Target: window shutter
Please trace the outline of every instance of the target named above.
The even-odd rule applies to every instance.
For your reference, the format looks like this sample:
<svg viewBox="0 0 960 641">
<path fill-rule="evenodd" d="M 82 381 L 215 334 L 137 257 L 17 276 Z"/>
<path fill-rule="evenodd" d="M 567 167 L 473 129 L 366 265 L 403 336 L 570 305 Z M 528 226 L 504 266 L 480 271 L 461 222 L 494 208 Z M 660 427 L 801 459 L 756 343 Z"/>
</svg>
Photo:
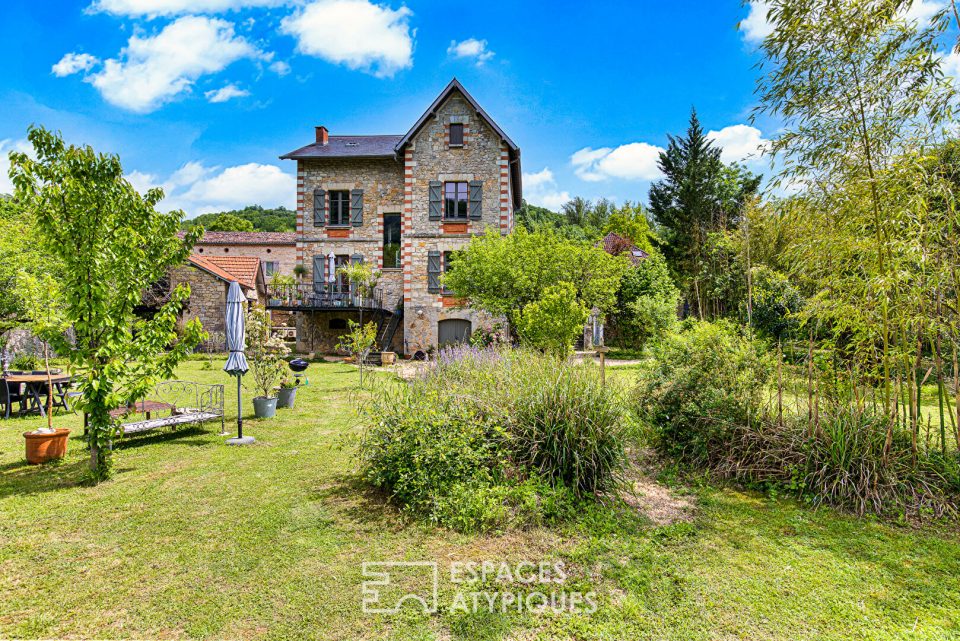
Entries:
<svg viewBox="0 0 960 641">
<path fill-rule="evenodd" d="M 429 181 L 429 220 L 441 220 L 442 216 L 442 183 L 439 181 Z"/>
<path fill-rule="evenodd" d="M 469 217 L 472 219 L 482 219 L 482 191 L 483 181 L 469 181 Z"/>
<path fill-rule="evenodd" d="M 353 226 L 361 226 L 363 222 L 363 189 L 353 189 L 351 192 L 351 222 Z"/>
<path fill-rule="evenodd" d="M 325 225 L 325 210 L 326 206 L 325 197 L 325 191 L 319 188 L 314 190 L 314 226 L 319 226 L 321 227 Z"/>
<path fill-rule="evenodd" d="M 364 262 L 364 258 L 362 254 L 356 253 L 351 256 L 351 264 L 355 264 L 362 263 Z"/>
<path fill-rule="evenodd" d="M 440 293 L 441 257 L 440 251 L 428 251 L 428 258 L 427 270 L 428 280 L 428 292 L 433 293 Z"/>
<path fill-rule="evenodd" d="M 325 277 L 326 257 L 321 254 L 313 256 L 313 283 L 314 291 L 318 293 L 322 293 L 325 282 Z"/>
</svg>

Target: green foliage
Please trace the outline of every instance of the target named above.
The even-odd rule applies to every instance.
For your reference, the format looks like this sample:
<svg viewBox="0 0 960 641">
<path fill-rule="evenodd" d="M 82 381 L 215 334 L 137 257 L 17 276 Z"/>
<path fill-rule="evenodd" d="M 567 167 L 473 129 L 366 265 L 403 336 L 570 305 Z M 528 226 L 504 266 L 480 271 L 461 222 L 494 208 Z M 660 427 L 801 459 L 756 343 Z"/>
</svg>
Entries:
<svg viewBox="0 0 960 641">
<path fill-rule="evenodd" d="M 524 202 L 516 212 L 516 224 L 530 232 L 540 232 L 553 233 L 565 239 L 587 242 L 596 242 L 611 231 L 617 233 L 626 238 L 645 251 L 651 251 L 656 240 L 655 235 L 651 229 L 644 209 L 641 204 L 628 201 L 618 207 L 605 198 L 594 202 L 577 196 L 563 205 L 560 213 Z"/>
<path fill-rule="evenodd" d="M 571 283 L 561 283 L 546 288 L 540 299 L 525 306 L 517 316 L 517 330 L 522 342 L 526 345 L 564 357 L 570 352 L 577 337 L 582 331 L 590 312 L 581 301 L 577 300 L 576 291 Z"/>
<path fill-rule="evenodd" d="M 616 233 L 630 241 L 639 248 L 649 254 L 655 251 L 654 246 L 657 240 L 648 220 L 647 214 L 642 205 L 626 201 L 623 206 L 615 209 L 603 225 L 601 235 L 605 236 L 611 232 Z"/>
<path fill-rule="evenodd" d="M 615 489 L 624 461 L 623 417 L 615 390 L 600 384 L 598 372 L 593 366 L 576 365 L 534 352 L 462 347 L 442 350 L 431 368 L 412 382 L 386 385 L 373 394 L 364 409 L 370 425 L 360 450 L 364 474 L 371 483 L 390 491 L 398 503 L 443 525 L 467 531 L 522 524 L 536 524 L 570 516 L 578 499 Z"/>
<path fill-rule="evenodd" d="M 352 320 L 348 320 L 348 332 L 340 337 L 338 348 L 346 351 L 355 358 L 357 364 L 360 369 L 359 384 L 362 388 L 365 362 L 371 351 L 376 346 L 377 328 L 373 321 L 362 325 Z"/>
<path fill-rule="evenodd" d="M 505 316 L 517 327 L 520 313 L 527 305 L 541 300 L 549 287 L 564 283 L 572 284 L 578 301 L 587 309 L 597 308 L 601 313 L 614 308 L 619 282 L 630 264 L 625 257 L 612 257 L 600 248 L 590 244 L 567 240 L 548 232 L 530 233 L 520 227 L 507 237 L 492 231 L 475 238 L 461 251 L 451 270 L 445 276 L 444 284 L 458 295 L 469 299 L 471 306 L 484 310 L 495 316 Z"/>
<path fill-rule="evenodd" d="M 641 348 L 651 340 L 661 338 L 675 326 L 680 295 L 674 283 L 664 257 L 655 249 L 650 255 L 627 272 L 618 291 L 616 311 L 612 316 L 620 344 Z"/>
<path fill-rule="evenodd" d="M 651 186 L 649 194 L 650 210 L 663 242 L 663 250 L 670 266 L 685 289 L 684 293 L 691 306 L 701 318 L 716 316 L 722 300 L 703 291 L 703 281 L 707 278 L 716 278 L 725 273 L 728 267 L 711 259 L 708 249 L 708 236 L 713 232 L 734 228 L 738 225 L 744 205 L 759 186 L 761 178 L 738 165 L 724 165 L 720 160 L 721 149 L 708 140 L 694 110 L 686 134 L 682 139 L 670 136 L 667 149 L 661 153 L 658 164 L 665 177 Z"/>
<path fill-rule="evenodd" d="M 163 191 L 154 188 L 141 197 L 125 178 L 117 156 L 96 154 L 92 148 L 67 146 L 60 136 L 39 128 L 31 128 L 27 135 L 34 148 L 35 160 L 22 153 L 11 153 L 11 171 L 17 205 L 36 219 L 39 246 L 64 266 L 58 281 L 63 293 L 63 320 L 73 327 L 73 341 L 61 332 L 51 331 L 42 337 L 70 362 L 82 396 L 75 405 L 89 416 L 87 436 L 91 452 L 91 474 L 98 480 L 109 476 L 113 441 L 119 434 L 109 411 L 145 396 L 157 381 L 169 377 L 177 365 L 205 336 L 198 321 L 188 322 L 179 335 L 177 329 L 179 314 L 190 288 L 180 285 L 150 320 L 135 318 L 132 311 L 141 302 L 142 292 L 165 276 L 169 268 L 184 262 L 197 235 L 189 232 L 183 241 L 176 234 L 183 212 L 164 214 L 155 211 Z"/>
<path fill-rule="evenodd" d="M 771 372 L 771 361 L 736 328 L 728 323 L 690 322 L 685 331 L 669 337 L 655 348 L 655 359 L 642 372 L 635 396 L 638 413 L 654 430 L 656 445 L 665 452 L 683 461 L 697 465 L 707 465 L 723 455 L 733 433 L 739 426 L 748 425 L 758 413 Z"/>
<path fill-rule="evenodd" d="M 287 371 L 287 364 L 284 358 L 291 352 L 280 336 L 273 334 L 270 313 L 257 303 L 247 311 L 245 320 L 246 338 L 246 352 L 255 389 L 262 398 L 272 398 L 274 394 L 273 388 Z"/>
<path fill-rule="evenodd" d="M 803 298 L 786 276 L 763 265 L 751 269 L 752 287 L 751 317 L 753 326 L 763 334 L 776 340 L 782 339 L 798 326 L 799 321 L 797 315 L 804 303 Z"/>
<path fill-rule="evenodd" d="M 208 231 L 221 232 L 250 232 L 254 231 L 254 225 L 249 219 L 243 218 L 230 213 L 224 213 L 219 215 L 203 227 Z"/>
<path fill-rule="evenodd" d="M 10 364 L 10 368 L 14 370 L 27 371 L 37 370 L 43 362 L 37 354 L 21 353 L 14 358 Z"/>
<path fill-rule="evenodd" d="M 253 231 L 278 232 L 292 232 L 296 230 L 296 212 L 285 208 L 281 206 L 274 209 L 267 209 L 258 205 L 252 205 L 240 210 L 202 214 L 192 219 L 183 221 L 183 229 L 190 229 L 197 226 L 201 226 L 212 231 L 249 231 L 245 229 L 215 229 L 210 225 L 222 216 L 240 219 L 251 223 Z"/>
<path fill-rule="evenodd" d="M 364 262 L 352 262 L 337 269 L 337 274 L 346 277 L 351 286 L 355 288 L 360 295 L 366 297 L 372 294 L 383 273 L 370 263 Z"/>
</svg>

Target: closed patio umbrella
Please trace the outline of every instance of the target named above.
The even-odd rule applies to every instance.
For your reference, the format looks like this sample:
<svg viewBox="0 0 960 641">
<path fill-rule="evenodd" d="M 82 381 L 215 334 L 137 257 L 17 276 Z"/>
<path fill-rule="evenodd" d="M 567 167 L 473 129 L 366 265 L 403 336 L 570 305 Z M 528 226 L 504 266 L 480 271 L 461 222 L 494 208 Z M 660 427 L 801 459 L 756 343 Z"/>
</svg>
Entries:
<svg viewBox="0 0 960 641">
<path fill-rule="evenodd" d="M 244 313 L 247 300 L 244 295 L 238 282 L 234 281 L 230 285 L 227 296 L 225 315 L 225 330 L 227 347 L 229 354 L 224 370 L 229 374 L 237 377 L 238 422 L 238 435 L 234 438 L 228 439 L 227 443 L 233 445 L 251 444 L 256 440 L 252 437 L 244 437 L 242 431 L 242 404 L 241 377 L 249 370 L 244 351 L 245 345 L 245 318 Z"/>
</svg>

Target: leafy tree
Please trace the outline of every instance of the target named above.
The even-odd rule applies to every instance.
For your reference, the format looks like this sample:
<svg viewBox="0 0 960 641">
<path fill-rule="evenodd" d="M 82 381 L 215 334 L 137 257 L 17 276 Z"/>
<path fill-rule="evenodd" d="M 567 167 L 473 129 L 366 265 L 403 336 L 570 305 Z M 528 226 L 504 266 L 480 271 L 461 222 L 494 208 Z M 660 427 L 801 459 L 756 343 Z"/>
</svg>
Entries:
<svg viewBox="0 0 960 641">
<path fill-rule="evenodd" d="M 348 320 L 348 332 L 341 336 L 338 347 L 353 356 L 359 368 L 359 387 L 363 386 L 364 371 L 367 358 L 376 345 L 377 328 L 373 321 L 363 325 L 352 320 Z"/>
<path fill-rule="evenodd" d="M 163 192 L 154 188 L 141 197 L 125 178 L 117 156 L 96 154 L 92 148 L 67 146 L 59 135 L 34 127 L 27 132 L 37 160 L 22 153 L 11 154 L 11 176 L 16 189 L 15 200 L 36 219 L 40 247 L 62 263 L 63 318 L 73 328 L 74 340 L 56 332 L 46 336 L 60 356 L 68 358 L 79 379 L 79 408 L 89 416 L 88 436 L 91 475 L 98 480 L 109 476 L 112 444 L 119 430 L 108 412 L 145 396 L 157 381 L 170 376 L 176 366 L 205 337 L 198 320 L 187 323 L 180 338 L 176 333 L 179 313 L 190 289 L 181 284 L 151 320 L 134 318 L 133 309 L 141 300 L 142 292 L 187 258 L 197 235 L 189 232 L 183 241 L 176 234 L 183 212 L 159 213 L 155 208 Z"/>
<path fill-rule="evenodd" d="M 782 133 L 773 142 L 773 149 L 783 160 L 780 182 L 803 186 L 803 233 L 794 251 L 796 268 L 815 292 L 804 311 L 830 323 L 834 335 L 848 341 L 857 361 L 850 366 L 881 381 L 883 413 L 888 425 L 885 453 L 890 451 L 897 414 L 898 386 L 906 391 L 916 452 L 918 393 L 914 371 L 930 324 L 930 314 L 943 290 L 937 282 L 943 276 L 930 259 L 932 222 L 929 218 L 931 192 L 942 190 L 948 201 L 953 199 L 949 186 L 932 181 L 916 158 L 942 141 L 950 129 L 955 88 L 941 74 L 938 41 L 947 23 L 942 12 L 925 24 L 908 23 L 903 17 L 910 0 L 771 0 L 768 17 L 774 30 L 764 41 L 759 113 L 772 115 L 783 123 Z M 945 231 L 957 222 L 952 215 L 943 220 Z"/>
<path fill-rule="evenodd" d="M 596 308 L 602 313 L 612 310 L 616 303 L 616 294 L 622 277 L 629 267 L 629 261 L 624 257 L 613 257 L 593 244 L 567 240 L 548 232 L 529 233 L 522 227 L 505 237 L 492 230 L 485 235 L 476 237 L 460 252 L 450 271 L 445 275 L 444 284 L 459 296 L 469 299 L 471 306 L 484 310 L 494 316 L 504 316 L 510 320 L 512 328 L 516 329 L 520 311 L 530 304 L 541 300 L 549 287 L 564 283 L 572 284 L 578 301 L 589 310 Z"/>
<path fill-rule="evenodd" d="M 254 224 L 248 219 L 241 218 L 231 213 L 224 213 L 219 215 L 208 224 L 205 228 L 210 231 L 223 232 L 249 232 L 254 231 Z"/>
<path fill-rule="evenodd" d="M 617 306 L 612 318 L 619 340 L 623 346 L 643 347 L 648 341 L 665 335 L 676 323 L 679 298 L 679 291 L 674 284 L 664 257 L 655 250 L 649 257 L 630 269 L 624 277 L 617 295 Z"/>
<path fill-rule="evenodd" d="M 759 265 L 751 269 L 752 283 L 752 290 L 750 315 L 753 326 L 763 334 L 777 341 L 781 340 L 799 325 L 798 313 L 802 308 L 804 301 L 798 290 L 794 287 L 786 276 L 764 265 Z"/>
<path fill-rule="evenodd" d="M 706 249 L 709 233 L 736 226 L 741 208 L 747 197 L 757 190 L 761 178 L 736 165 L 726 167 L 720 160 L 721 149 L 708 140 L 694 110 L 687 131 L 683 138 L 670 137 L 667 149 L 661 152 L 658 165 L 666 177 L 652 185 L 649 194 L 650 210 L 663 241 L 663 249 L 669 264 L 686 290 L 684 295 L 700 317 L 708 316 L 718 306 L 705 299 L 701 284 L 705 273 L 716 273 L 721 267 L 710 262 Z"/>
<path fill-rule="evenodd" d="M 281 206 L 274 209 L 268 209 L 258 205 L 251 205 L 241 210 L 235 210 L 223 212 L 217 212 L 199 215 L 192 219 L 184 220 L 182 224 L 183 229 L 188 229 L 202 224 L 206 229 L 211 229 L 210 224 L 222 215 L 230 215 L 251 222 L 254 231 L 277 232 L 292 232 L 296 230 L 296 212 Z M 235 231 L 233 230 L 220 230 L 224 231 Z"/>
<path fill-rule="evenodd" d="M 640 204 L 636 204 L 626 201 L 621 207 L 615 208 L 603 225 L 601 235 L 605 236 L 611 232 L 615 233 L 629 240 L 639 248 L 649 254 L 653 252 L 656 241 L 656 236 L 651 228 L 644 208 Z"/>
<path fill-rule="evenodd" d="M 517 332 L 523 343 L 535 348 L 565 357 L 571 350 L 578 335 L 582 332 L 590 311 L 577 297 L 576 290 L 571 283 L 566 282 L 546 287 L 540 299 L 525 306 L 517 316 Z"/>
</svg>

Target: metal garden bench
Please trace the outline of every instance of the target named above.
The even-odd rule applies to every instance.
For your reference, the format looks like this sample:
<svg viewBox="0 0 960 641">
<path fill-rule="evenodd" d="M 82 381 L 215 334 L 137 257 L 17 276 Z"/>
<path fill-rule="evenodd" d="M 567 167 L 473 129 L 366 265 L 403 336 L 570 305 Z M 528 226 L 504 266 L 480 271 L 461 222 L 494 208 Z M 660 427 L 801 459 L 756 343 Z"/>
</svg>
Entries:
<svg viewBox="0 0 960 641">
<path fill-rule="evenodd" d="M 208 385 L 194 382 L 177 380 L 162 382 L 156 386 L 156 395 L 159 401 L 145 401 L 148 406 L 152 403 L 154 407 L 162 407 L 171 409 L 171 415 L 166 417 L 150 418 L 140 421 L 122 423 L 123 434 L 134 434 L 165 427 L 174 427 L 191 424 L 199 424 L 220 419 L 221 425 L 221 432 L 225 432 L 224 413 L 224 386 L 220 384 Z M 131 410 L 138 409 L 136 404 Z"/>
</svg>

